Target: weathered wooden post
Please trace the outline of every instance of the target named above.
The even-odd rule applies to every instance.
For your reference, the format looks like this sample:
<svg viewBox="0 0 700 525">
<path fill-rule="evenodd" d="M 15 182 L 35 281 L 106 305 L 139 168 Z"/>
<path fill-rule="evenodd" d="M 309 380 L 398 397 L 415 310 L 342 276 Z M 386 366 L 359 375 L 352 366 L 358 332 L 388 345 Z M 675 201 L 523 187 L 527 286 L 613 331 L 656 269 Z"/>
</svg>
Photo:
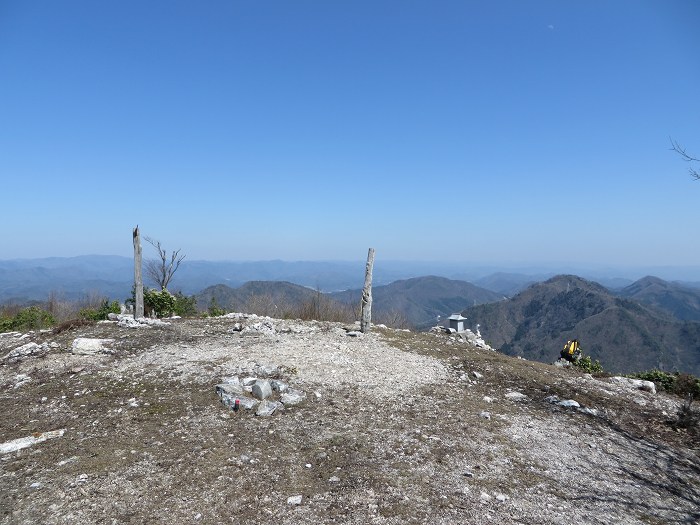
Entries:
<svg viewBox="0 0 700 525">
<path fill-rule="evenodd" d="M 369 331 L 371 323 L 371 316 L 372 294 L 371 288 L 372 284 L 372 275 L 374 258 L 375 252 L 374 248 L 369 248 L 365 276 L 365 280 L 362 294 L 361 315 L 360 331 L 363 333 Z"/>
<path fill-rule="evenodd" d="M 137 226 L 133 231 L 134 259 L 134 285 L 135 293 L 134 318 L 136 319 L 144 317 L 144 303 L 143 292 L 142 269 L 142 253 L 139 228 Z"/>
</svg>

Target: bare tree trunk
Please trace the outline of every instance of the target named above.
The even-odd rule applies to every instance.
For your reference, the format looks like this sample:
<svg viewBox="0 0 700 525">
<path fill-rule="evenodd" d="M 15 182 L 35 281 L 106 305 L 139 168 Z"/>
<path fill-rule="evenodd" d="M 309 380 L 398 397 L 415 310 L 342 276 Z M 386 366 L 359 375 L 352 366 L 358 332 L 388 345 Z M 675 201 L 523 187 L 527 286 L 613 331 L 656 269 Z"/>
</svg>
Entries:
<svg viewBox="0 0 700 525">
<path fill-rule="evenodd" d="M 370 248 L 368 252 L 367 264 L 366 265 L 365 280 L 362 295 L 361 318 L 360 329 L 363 334 L 369 331 L 371 323 L 371 316 L 372 294 L 371 290 L 372 282 L 372 275 L 375 251 L 374 248 Z"/>
<path fill-rule="evenodd" d="M 143 291 L 142 268 L 142 250 L 138 225 L 133 231 L 134 259 L 134 281 L 135 293 L 134 318 L 136 319 L 144 317 L 144 302 Z"/>
</svg>

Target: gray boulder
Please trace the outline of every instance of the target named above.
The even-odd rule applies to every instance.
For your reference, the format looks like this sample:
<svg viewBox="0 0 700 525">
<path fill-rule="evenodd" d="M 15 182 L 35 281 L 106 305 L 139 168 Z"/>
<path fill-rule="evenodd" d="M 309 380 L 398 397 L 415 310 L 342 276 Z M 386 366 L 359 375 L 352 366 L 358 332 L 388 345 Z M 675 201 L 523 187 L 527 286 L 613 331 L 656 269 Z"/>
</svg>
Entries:
<svg viewBox="0 0 700 525">
<path fill-rule="evenodd" d="M 277 392 L 282 393 L 286 392 L 288 389 L 288 385 L 285 383 L 279 380 L 271 380 L 270 383 L 271 386 L 273 391 Z"/>
<path fill-rule="evenodd" d="M 255 368 L 255 372 L 260 376 L 264 376 L 266 377 L 273 376 L 279 372 L 279 368 L 275 365 L 257 365 Z"/>
<path fill-rule="evenodd" d="M 252 392 L 253 396 L 260 400 L 264 400 L 272 395 L 272 388 L 268 380 L 257 380 L 252 386 Z"/>
<path fill-rule="evenodd" d="M 244 390 L 243 386 L 239 383 L 222 383 L 215 386 L 217 394 L 222 395 L 222 392 L 232 396 L 244 394 Z"/>
</svg>

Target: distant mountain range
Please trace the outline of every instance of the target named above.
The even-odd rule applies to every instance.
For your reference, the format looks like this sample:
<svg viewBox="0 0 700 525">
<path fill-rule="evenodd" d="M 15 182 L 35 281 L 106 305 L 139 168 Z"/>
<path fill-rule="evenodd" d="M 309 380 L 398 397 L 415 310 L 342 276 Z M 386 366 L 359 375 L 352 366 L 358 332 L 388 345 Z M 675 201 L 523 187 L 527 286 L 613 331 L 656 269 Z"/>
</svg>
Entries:
<svg viewBox="0 0 700 525">
<path fill-rule="evenodd" d="M 79 299 L 89 294 L 98 294 L 122 301 L 130 295 L 133 279 L 133 259 L 128 257 L 95 255 L 77 257 L 0 260 L 0 304 L 11 302 L 45 301 L 51 291 L 68 300 Z M 285 281 L 327 292 L 361 288 L 364 280 L 364 261 L 201 261 L 185 259 L 169 288 L 190 295 L 217 284 L 225 284 L 234 288 L 250 281 Z M 374 270 L 374 286 L 381 286 L 397 281 L 428 275 L 435 275 L 455 280 L 466 281 L 502 295 L 511 296 L 535 282 L 541 282 L 562 271 L 532 267 L 509 272 L 495 266 L 481 266 L 456 263 L 390 261 L 377 257 Z M 596 281 L 612 289 L 620 289 L 633 283 L 632 270 L 585 270 L 569 269 L 568 273 L 574 273 Z M 650 270 L 648 274 L 663 276 L 672 274 L 681 286 L 699 288 L 700 268 L 659 268 L 658 274 Z M 151 256 L 145 249 L 144 258 Z"/>
<path fill-rule="evenodd" d="M 401 315 L 407 325 L 421 330 L 435 325 L 442 319 L 469 306 L 503 300 L 503 295 L 477 286 L 466 281 L 452 280 L 442 277 L 428 276 L 396 281 L 388 285 L 372 287 L 373 302 L 372 306 L 373 316 L 395 318 Z M 329 294 L 332 298 L 345 303 L 360 304 L 362 289 L 357 289 Z"/>
<path fill-rule="evenodd" d="M 672 371 L 676 369 L 700 374 L 700 286 L 695 282 L 671 282 L 648 276 L 633 282 L 623 278 L 599 279 L 607 286 L 572 275 L 550 276 L 546 273 L 496 272 L 480 276 L 472 282 L 434 275 L 414 276 L 410 274 L 429 267 L 428 263 L 394 263 L 376 262 L 373 289 L 373 319 L 377 322 L 388 320 L 419 329 L 427 328 L 455 312 L 462 311 L 473 329 L 479 323 L 482 335 L 493 346 L 509 354 L 549 362 L 555 360 L 566 339 L 579 338 L 585 353 L 600 361 L 608 371 L 621 372 L 655 368 Z M 205 309 L 213 302 L 228 310 L 243 310 L 253 307 L 270 315 L 279 315 L 280 309 L 323 299 L 326 305 L 349 305 L 350 311 L 359 305 L 364 272 L 364 262 L 224 262 L 186 261 L 178 271 L 169 289 L 197 295 L 198 308 Z M 78 300 L 92 294 L 123 300 L 130 295 L 133 278 L 133 262 L 131 258 L 106 256 L 79 257 L 0 261 L 0 303 L 25 304 L 32 301 L 45 301 L 51 291 L 66 300 Z M 445 272 L 459 273 L 459 267 L 443 265 Z"/>
<path fill-rule="evenodd" d="M 627 287 L 617 295 L 598 284 L 572 275 L 560 275 L 541 283 L 534 284 L 506 301 L 467 308 L 463 312 L 472 326 L 479 324 L 482 336 L 493 346 L 508 354 L 546 362 L 554 362 L 567 339 L 578 339 L 585 354 L 600 360 L 606 370 L 614 372 L 628 372 L 656 368 L 670 371 L 679 370 L 700 374 L 700 323 L 689 319 L 700 319 L 699 291 L 687 289 L 655 278 L 645 278 Z"/>
<path fill-rule="evenodd" d="M 655 277 L 647 276 L 626 287 L 619 291 L 620 296 L 638 301 L 644 304 L 655 308 L 670 315 L 677 320 L 691 320 L 700 321 L 700 289 L 687 287 L 677 283 L 671 283 Z"/>
</svg>

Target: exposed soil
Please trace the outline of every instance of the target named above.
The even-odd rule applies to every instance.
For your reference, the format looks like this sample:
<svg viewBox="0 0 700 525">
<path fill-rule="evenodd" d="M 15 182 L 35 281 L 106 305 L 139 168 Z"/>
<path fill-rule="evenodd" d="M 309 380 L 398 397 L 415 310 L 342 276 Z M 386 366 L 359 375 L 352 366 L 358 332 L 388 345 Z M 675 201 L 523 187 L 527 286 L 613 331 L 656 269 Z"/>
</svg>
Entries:
<svg viewBox="0 0 700 525">
<path fill-rule="evenodd" d="M 697 436 L 670 426 L 680 399 L 638 391 L 585 375 L 476 348 L 455 338 L 378 328 L 358 337 L 349 337 L 341 324 L 274 320 L 275 333 L 229 331 L 236 321 L 250 326 L 261 319 L 216 318 L 203 320 L 172 320 L 167 325 L 128 330 L 111 323 L 75 327 L 58 334 L 47 332 L 0 336 L 0 358 L 28 341 L 57 343 L 42 357 L 28 357 L 0 367 L 0 443 L 65 428 L 64 434 L 0 456 L 0 524 L 241 523 L 455 524 L 700 523 L 700 464 Z M 275 377 L 306 393 L 306 401 L 265 418 L 248 411 L 233 412 L 219 401 L 214 386 L 231 375 L 253 375 L 260 365 L 276 365 Z M 113 354 L 75 355 L 69 351 L 75 337 L 112 338 Z M 579 402 L 589 413 L 551 403 L 544 398 L 554 395 Z M 504 397 L 516 391 L 528 397 L 516 401 Z M 301 495 L 300 505 L 287 500 Z"/>
</svg>

